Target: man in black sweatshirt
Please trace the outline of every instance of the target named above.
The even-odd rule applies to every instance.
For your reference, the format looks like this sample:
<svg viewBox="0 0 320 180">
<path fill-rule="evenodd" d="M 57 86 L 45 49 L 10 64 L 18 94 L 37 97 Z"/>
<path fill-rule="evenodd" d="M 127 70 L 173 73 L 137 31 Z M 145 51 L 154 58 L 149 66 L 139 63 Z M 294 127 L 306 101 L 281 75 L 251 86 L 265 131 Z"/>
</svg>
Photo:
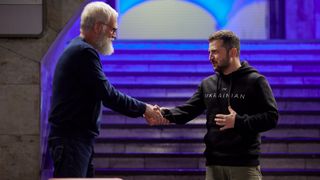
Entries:
<svg viewBox="0 0 320 180">
<path fill-rule="evenodd" d="M 99 52 L 105 55 L 111 55 L 113 52 L 112 40 L 116 38 L 117 22 L 117 12 L 108 5 L 102 2 L 92 2 L 85 7 L 81 15 L 81 34 L 70 42 L 58 60 L 55 71 L 53 82 L 53 88 L 51 106 L 49 118 L 50 130 L 48 141 L 49 152 L 54 164 L 54 177 L 93 177 L 94 171 L 92 163 L 92 159 L 94 150 L 93 145 L 94 138 L 99 135 L 99 116 L 101 112 L 101 104 L 111 109 L 127 116 L 134 117 L 144 116 L 150 125 L 161 124 L 162 117 L 160 111 L 154 110 L 154 106 L 142 102 L 128 96 L 120 92 L 111 85 L 106 78 L 100 61 Z"/>
<path fill-rule="evenodd" d="M 278 119 L 278 112 L 276 103 L 271 89 L 265 77 L 252 67 L 246 62 L 240 62 L 240 40 L 233 32 L 226 30 L 222 30 L 214 33 L 209 37 L 209 58 L 215 71 L 215 74 L 204 79 L 198 87 L 197 91 L 193 95 L 185 104 L 177 106 L 171 109 L 161 108 L 161 112 L 166 119 L 173 123 L 180 124 L 185 124 L 206 111 L 206 124 L 207 132 L 204 138 L 206 148 L 204 153 L 206 158 L 206 180 L 258 180 L 262 179 L 259 160 L 261 139 L 259 133 L 269 130 L 276 127 Z"/>
</svg>

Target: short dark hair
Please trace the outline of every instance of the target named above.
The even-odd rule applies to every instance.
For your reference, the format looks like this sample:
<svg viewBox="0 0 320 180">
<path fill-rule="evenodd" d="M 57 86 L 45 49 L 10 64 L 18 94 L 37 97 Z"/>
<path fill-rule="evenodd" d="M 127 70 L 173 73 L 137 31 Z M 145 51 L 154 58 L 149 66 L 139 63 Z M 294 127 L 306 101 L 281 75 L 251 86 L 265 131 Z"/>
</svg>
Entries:
<svg viewBox="0 0 320 180">
<path fill-rule="evenodd" d="M 211 42 L 215 40 L 222 40 L 223 42 L 223 47 L 227 49 L 227 51 L 231 49 L 232 48 L 236 48 L 238 52 L 237 53 L 238 57 L 240 53 L 240 40 L 236 35 L 235 33 L 229 30 L 221 30 L 216 32 L 215 32 L 209 36 L 209 37 L 208 41 Z"/>
</svg>

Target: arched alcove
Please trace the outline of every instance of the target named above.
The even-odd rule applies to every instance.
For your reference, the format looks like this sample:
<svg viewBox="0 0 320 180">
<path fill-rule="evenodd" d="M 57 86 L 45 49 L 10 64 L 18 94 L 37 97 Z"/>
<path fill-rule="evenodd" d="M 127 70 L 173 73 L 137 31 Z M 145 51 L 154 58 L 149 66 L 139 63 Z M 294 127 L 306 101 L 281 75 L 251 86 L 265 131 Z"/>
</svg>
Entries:
<svg viewBox="0 0 320 180">
<path fill-rule="evenodd" d="M 216 24 L 213 17 L 209 13 L 199 6 L 193 3 L 187 1 L 169 0 L 164 0 L 160 1 L 148 1 L 136 5 L 121 15 L 119 22 L 119 34 L 118 32 L 119 39 L 206 39 L 210 33 L 216 30 Z"/>
<path fill-rule="evenodd" d="M 229 29 L 237 33 L 241 39 L 268 39 L 268 4 L 267 0 L 228 0 L 224 1 L 216 0 L 152 0 L 133 0 L 131 1 L 118 1 L 119 17 L 119 39 L 183 39 L 187 40 L 200 39 L 205 39 L 213 32 L 220 29 Z"/>
</svg>

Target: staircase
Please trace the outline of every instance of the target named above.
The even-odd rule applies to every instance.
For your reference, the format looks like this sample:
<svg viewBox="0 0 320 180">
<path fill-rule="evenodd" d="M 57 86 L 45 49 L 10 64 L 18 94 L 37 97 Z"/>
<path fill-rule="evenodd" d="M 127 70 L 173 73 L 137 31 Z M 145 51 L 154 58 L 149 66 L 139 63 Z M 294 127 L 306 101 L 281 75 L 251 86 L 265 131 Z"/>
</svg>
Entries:
<svg viewBox="0 0 320 180">
<path fill-rule="evenodd" d="M 270 83 L 277 101 L 280 113 L 279 124 L 277 128 L 262 134 L 262 154 L 261 163 L 262 171 L 265 180 L 277 179 L 286 180 L 303 180 L 320 179 L 320 42 L 276 41 L 243 41 L 241 48 L 241 59 L 245 59 L 267 77 Z M 126 180 L 177 180 L 204 180 L 205 168 L 205 161 L 202 153 L 204 149 L 203 137 L 206 131 L 205 126 L 205 116 L 203 115 L 185 125 L 176 125 L 149 127 L 143 118 L 134 119 L 123 116 L 104 108 L 103 112 L 101 133 L 96 142 L 95 150 L 96 154 L 95 159 L 96 173 L 97 177 L 120 177 Z M 193 93 L 202 79 L 214 73 L 208 58 L 208 43 L 204 41 L 117 41 L 115 45 L 115 55 L 104 57 L 102 61 L 106 75 L 113 85 L 121 91 L 148 103 L 162 106 L 171 107 L 184 103 Z"/>
</svg>

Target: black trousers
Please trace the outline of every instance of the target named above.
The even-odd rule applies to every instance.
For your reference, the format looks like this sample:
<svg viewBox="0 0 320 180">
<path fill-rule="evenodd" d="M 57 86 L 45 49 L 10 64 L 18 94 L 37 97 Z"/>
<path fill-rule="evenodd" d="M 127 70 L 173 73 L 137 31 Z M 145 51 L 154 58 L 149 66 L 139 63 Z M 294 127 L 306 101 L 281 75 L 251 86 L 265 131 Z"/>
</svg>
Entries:
<svg viewBox="0 0 320 180">
<path fill-rule="evenodd" d="M 94 151 L 94 143 L 93 139 L 75 138 L 67 138 L 58 137 L 54 138 L 51 138 L 48 143 L 49 152 L 51 157 L 53 161 L 54 169 L 53 177 L 57 178 L 64 177 L 94 177 L 94 168 L 92 162 Z"/>
</svg>

